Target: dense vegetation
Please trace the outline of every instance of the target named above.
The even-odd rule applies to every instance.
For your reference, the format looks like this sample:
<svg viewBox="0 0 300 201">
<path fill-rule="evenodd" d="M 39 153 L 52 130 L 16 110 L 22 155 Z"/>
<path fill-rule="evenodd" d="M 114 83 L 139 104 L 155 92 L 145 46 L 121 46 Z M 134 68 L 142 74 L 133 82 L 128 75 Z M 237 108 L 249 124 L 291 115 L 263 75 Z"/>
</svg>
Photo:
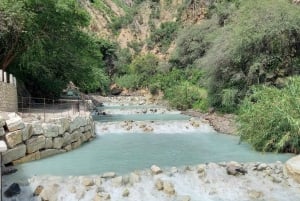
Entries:
<svg viewBox="0 0 300 201">
<path fill-rule="evenodd" d="M 1 45 L 0 58 L 2 69 L 6 70 L 15 74 L 20 82 L 21 79 L 30 91 L 33 96 L 40 96 L 57 97 L 68 81 L 72 81 L 84 91 L 92 91 L 97 89 L 106 90 L 108 83 L 108 79 L 104 70 L 103 52 L 101 52 L 102 41 L 93 37 L 82 29 L 89 24 L 89 16 L 76 0 L 61 1 L 57 0 L 41 1 L 43 0 L 28 0 L 22 1 L 12 0 L 5 0 L 0 2 L 1 28 L 0 43 Z"/>
<path fill-rule="evenodd" d="M 262 86 L 252 88 L 251 95 L 244 100 L 239 113 L 239 131 L 241 135 L 241 139 L 250 142 L 258 151 L 269 151 L 300 153 L 300 140 L 299 136 L 300 126 L 300 77 L 288 78 L 285 88 L 279 89 L 274 87 Z"/>
</svg>

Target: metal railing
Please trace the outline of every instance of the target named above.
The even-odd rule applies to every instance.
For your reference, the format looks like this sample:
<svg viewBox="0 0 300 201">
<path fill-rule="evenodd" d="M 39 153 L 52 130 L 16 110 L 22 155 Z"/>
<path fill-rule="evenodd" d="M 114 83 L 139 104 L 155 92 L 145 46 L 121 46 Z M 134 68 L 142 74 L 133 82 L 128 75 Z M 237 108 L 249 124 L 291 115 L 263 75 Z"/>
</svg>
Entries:
<svg viewBox="0 0 300 201">
<path fill-rule="evenodd" d="M 24 118 L 29 118 L 38 120 L 42 120 L 45 122 L 52 118 L 65 117 L 69 117 L 81 115 L 85 115 L 90 109 L 88 102 L 84 99 L 57 99 L 59 100 L 45 98 L 27 97 L 18 97 L 18 113 Z"/>
</svg>

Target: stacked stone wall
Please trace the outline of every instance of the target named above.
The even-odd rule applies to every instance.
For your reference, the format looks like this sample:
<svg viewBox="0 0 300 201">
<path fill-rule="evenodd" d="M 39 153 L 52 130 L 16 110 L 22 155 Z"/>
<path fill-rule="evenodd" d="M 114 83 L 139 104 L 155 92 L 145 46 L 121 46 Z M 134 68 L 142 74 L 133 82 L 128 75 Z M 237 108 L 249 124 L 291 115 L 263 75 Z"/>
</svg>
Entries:
<svg viewBox="0 0 300 201">
<path fill-rule="evenodd" d="M 14 165 L 34 160 L 45 158 L 53 155 L 70 151 L 77 148 L 85 142 L 92 140 L 95 136 L 94 122 L 90 116 L 78 116 L 72 120 L 67 118 L 54 118 L 48 123 L 44 123 L 39 121 L 27 123 L 23 122 L 22 118 L 15 113 L 8 113 L 5 118 L 0 116 L 0 139 L 5 141 L 8 149 L 7 151 L 3 153 L 3 160 L 2 162 L 4 165 L 12 163 Z"/>
<path fill-rule="evenodd" d="M 17 112 L 18 107 L 17 92 L 16 83 L 16 79 L 10 74 L 7 76 L 6 72 L 2 72 L 2 70 L 0 70 L 0 111 L 15 112 Z"/>
</svg>

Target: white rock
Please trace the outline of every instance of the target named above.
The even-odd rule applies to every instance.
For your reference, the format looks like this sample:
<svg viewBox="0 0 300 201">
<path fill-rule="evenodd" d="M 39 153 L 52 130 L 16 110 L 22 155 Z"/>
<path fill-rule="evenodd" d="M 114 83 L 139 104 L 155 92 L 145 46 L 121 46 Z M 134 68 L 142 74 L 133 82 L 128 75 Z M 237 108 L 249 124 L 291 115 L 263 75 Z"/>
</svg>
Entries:
<svg viewBox="0 0 300 201">
<path fill-rule="evenodd" d="M 206 168 L 206 165 L 205 164 L 201 164 L 197 166 L 197 173 L 201 173 L 205 172 Z"/>
<path fill-rule="evenodd" d="M 174 195 L 175 194 L 175 190 L 173 184 L 172 183 L 167 181 L 163 181 L 163 190 L 166 194 L 170 195 Z"/>
<path fill-rule="evenodd" d="M 110 200 L 111 197 L 109 193 L 101 192 L 102 193 L 97 193 L 94 199 L 94 201 L 101 201 Z"/>
<path fill-rule="evenodd" d="M 32 135 L 39 135 L 43 134 L 43 128 L 41 123 L 39 122 L 33 122 L 32 125 Z"/>
<path fill-rule="evenodd" d="M 285 171 L 294 179 L 299 183 L 300 183 L 300 155 L 296 155 L 298 156 L 293 157 L 286 162 L 285 165 Z"/>
<path fill-rule="evenodd" d="M 134 183 L 140 182 L 141 178 L 140 175 L 139 175 L 135 173 L 130 173 L 129 178 L 129 182 L 132 186 Z"/>
<path fill-rule="evenodd" d="M 30 139 L 31 135 L 32 137 L 33 131 L 32 124 L 26 123 L 25 124 L 25 128 L 22 129 L 22 134 L 23 134 L 22 138 L 23 136 L 23 141 L 25 141 L 29 139 Z"/>
<path fill-rule="evenodd" d="M 40 196 L 42 199 L 43 200 L 52 201 L 56 201 L 58 200 L 57 196 L 59 189 L 59 185 L 57 184 L 52 184 L 52 185 L 45 187 L 44 188 L 40 194 Z"/>
<path fill-rule="evenodd" d="M 164 186 L 163 185 L 163 181 L 161 179 L 157 179 L 155 183 L 155 188 L 159 191 L 163 190 Z"/>
<path fill-rule="evenodd" d="M 9 132 L 10 130 L 10 132 L 22 129 L 26 126 L 25 125 L 23 122 L 21 117 L 15 113 L 11 113 L 7 115 L 10 117 L 8 118 L 10 119 L 6 120 L 6 125 L 8 129 Z"/>
<path fill-rule="evenodd" d="M 45 136 L 46 137 L 57 137 L 59 134 L 59 126 L 55 124 L 45 123 L 42 124 L 43 129 L 43 133 Z"/>
<path fill-rule="evenodd" d="M 128 189 L 127 188 L 123 191 L 122 196 L 124 197 L 128 197 L 130 193 Z"/>
<path fill-rule="evenodd" d="M 19 144 L 23 141 L 22 132 L 21 130 L 17 130 L 6 134 L 5 137 L 5 139 L 9 148 L 13 148 L 14 147 L 18 144 Z"/>
<path fill-rule="evenodd" d="M 262 163 L 258 165 L 256 169 L 258 171 L 262 171 L 267 169 L 268 165 L 266 163 Z"/>
<path fill-rule="evenodd" d="M 107 179 L 116 177 L 116 173 L 114 172 L 107 172 L 105 173 L 100 177 L 103 178 Z"/>
<path fill-rule="evenodd" d="M 123 184 L 123 177 L 121 176 L 117 176 L 119 177 L 112 178 L 111 181 L 113 186 L 118 187 L 122 186 Z"/>
<path fill-rule="evenodd" d="M 152 165 L 151 168 L 152 173 L 154 174 L 158 174 L 162 173 L 162 172 L 161 168 L 155 165 Z"/>
<path fill-rule="evenodd" d="M 83 176 L 81 183 L 85 186 L 93 186 L 95 184 L 93 179 L 92 178 L 84 177 Z"/>
</svg>

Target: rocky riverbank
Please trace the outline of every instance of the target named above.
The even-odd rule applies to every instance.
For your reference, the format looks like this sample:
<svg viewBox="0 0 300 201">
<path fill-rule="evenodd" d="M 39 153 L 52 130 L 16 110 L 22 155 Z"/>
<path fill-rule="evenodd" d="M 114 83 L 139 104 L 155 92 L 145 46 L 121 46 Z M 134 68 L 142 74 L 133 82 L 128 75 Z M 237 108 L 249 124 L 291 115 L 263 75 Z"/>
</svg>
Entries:
<svg viewBox="0 0 300 201">
<path fill-rule="evenodd" d="M 223 163 L 216 163 L 200 164 L 196 166 L 187 166 L 179 168 L 174 167 L 162 169 L 154 165 L 145 170 L 132 172 L 126 175 L 117 175 L 113 172 L 108 172 L 100 175 L 68 177 L 56 177 L 52 176 L 34 177 L 25 182 L 19 182 L 22 190 L 22 195 L 12 198 L 15 200 L 28 200 L 71 201 L 75 200 L 88 201 L 100 201 L 104 200 L 125 201 L 134 201 L 138 200 L 145 201 L 190 201 L 194 200 L 213 201 L 220 200 L 224 201 L 249 200 L 266 200 L 271 201 L 300 200 L 300 184 L 296 182 L 285 171 L 284 165 L 280 162 L 270 164 L 260 163 L 249 163 L 225 162 Z M 13 199 L 7 198 L 8 201 Z"/>
</svg>

